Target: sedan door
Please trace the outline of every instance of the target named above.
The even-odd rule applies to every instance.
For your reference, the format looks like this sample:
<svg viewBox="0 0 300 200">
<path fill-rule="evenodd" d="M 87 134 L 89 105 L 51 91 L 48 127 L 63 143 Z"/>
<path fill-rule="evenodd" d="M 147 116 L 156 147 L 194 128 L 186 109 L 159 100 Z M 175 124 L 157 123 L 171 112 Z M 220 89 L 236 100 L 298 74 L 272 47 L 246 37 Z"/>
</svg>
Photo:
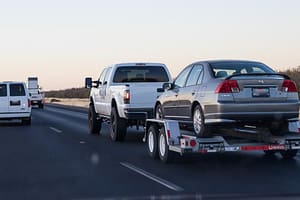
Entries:
<svg viewBox="0 0 300 200">
<path fill-rule="evenodd" d="M 178 117 L 182 119 L 183 120 L 190 120 L 192 115 L 192 103 L 194 102 L 195 96 L 197 96 L 200 86 L 202 82 L 203 74 L 203 66 L 199 64 L 195 64 L 197 65 L 194 65 L 187 79 L 186 83 L 184 87 L 180 88 L 180 92 L 179 90 L 177 100 Z"/>
<path fill-rule="evenodd" d="M 188 66 L 179 74 L 174 83 L 174 87 L 165 94 L 165 99 L 163 105 L 163 110 L 165 118 L 174 119 L 180 119 L 180 117 L 181 107 L 178 107 L 178 95 L 180 92 L 184 87 L 188 76 L 192 67 L 193 66 Z"/>
<path fill-rule="evenodd" d="M 0 114 L 3 113 L 7 113 L 8 111 L 9 103 L 9 99 L 7 94 L 8 94 L 7 88 L 7 84 L 0 84 Z"/>
</svg>

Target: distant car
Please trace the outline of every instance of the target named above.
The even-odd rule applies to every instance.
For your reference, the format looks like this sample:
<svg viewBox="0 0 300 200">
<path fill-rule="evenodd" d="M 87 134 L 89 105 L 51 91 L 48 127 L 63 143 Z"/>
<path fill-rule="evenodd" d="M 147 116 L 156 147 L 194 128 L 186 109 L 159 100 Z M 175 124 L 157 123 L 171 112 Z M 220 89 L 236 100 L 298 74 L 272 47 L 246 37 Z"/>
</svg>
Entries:
<svg viewBox="0 0 300 200">
<path fill-rule="evenodd" d="M 31 123 L 31 106 L 30 97 L 25 83 L 21 82 L 0 82 L 0 120 L 8 120 L 17 119 L 22 120 L 22 124 L 25 125 L 30 125 Z"/>
<path fill-rule="evenodd" d="M 288 129 L 288 120 L 297 119 L 299 114 L 299 106 L 298 91 L 295 82 L 285 75 L 278 74 L 273 70 L 261 62 L 230 60 L 206 61 L 193 63 L 185 68 L 178 76 L 173 84 L 164 84 L 165 92 L 158 98 L 155 108 L 155 117 L 159 119 L 172 119 L 177 120 L 181 123 L 192 128 L 197 136 L 202 137 L 210 135 L 208 125 L 213 123 L 214 125 L 224 123 L 239 123 L 247 125 L 261 125 L 270 128 L 272 134 L 281 134 Z"/>
</svg>

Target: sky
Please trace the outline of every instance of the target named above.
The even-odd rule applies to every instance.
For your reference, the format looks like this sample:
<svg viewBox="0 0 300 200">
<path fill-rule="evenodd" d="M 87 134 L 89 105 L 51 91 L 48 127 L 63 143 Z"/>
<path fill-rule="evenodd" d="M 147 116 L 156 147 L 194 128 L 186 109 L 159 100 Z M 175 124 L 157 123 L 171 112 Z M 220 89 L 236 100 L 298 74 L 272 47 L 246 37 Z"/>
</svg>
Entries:
<svg viewBox="0 0 300 200">
<path fill-rule="evenodd" d="M 39 77 L 40 86 L 46 91 L 78 87 L 83 87 L 85 77 L 97 78 L 104 67 L 113 63 L 128 62 L 160 62 L 166 64 L 174 77 L 186 66 L 193 62 L 208 59 L 241 59 L 261 61 L 276 70 L 282 70 L 300 66 L 300 0 L 294 0 L 50 0 L 0 0 L 0 81 L 12 80 L 25 81 L 30 75 Z"/>
</svg>

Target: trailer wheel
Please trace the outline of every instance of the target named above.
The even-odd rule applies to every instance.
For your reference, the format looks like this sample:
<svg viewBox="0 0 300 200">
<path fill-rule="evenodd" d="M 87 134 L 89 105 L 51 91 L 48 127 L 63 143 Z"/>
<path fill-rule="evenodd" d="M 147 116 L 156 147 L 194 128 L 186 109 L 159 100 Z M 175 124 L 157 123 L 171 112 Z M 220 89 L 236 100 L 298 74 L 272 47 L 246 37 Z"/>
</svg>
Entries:
<svg viewBox="0 0 300 200">
<path fill-rule="evenodd" d="M 157 140 L 158 134 L 158 127 L 155 125 L 151 125 L 148 130 L 147 135 L 147 146 L 148 154 L 149 154 L 151 158 L 156 159 L 158 158 L 158 138 Z"/>
<path fill-rule="evenodd" d="M 174 152 L 170 151 L 168 146 L 167 141 L 166 135 L 164 129 L 161 129 L 159 134 L 158 143 L 158 153 L 161 160 L 162 161 L 165 163 L 168 163 L 172 161 L 174 156 Z"/>
<path fill-rule="evenodd" d="M 99 134 L 101 130 L 102 120 L 98 120 L 97 117 L 97 113 L 95 111 L 94 106 L 92 103 L 89 107 L 88 116 L 89 130 L 90 134 Z"/>
<path fill-rule="evenodd" d="M 295 149 L 293 150 L 286 150 L 280 151 L 280 153 L 284 160 L 285 159 L 291 159 L 295 157 L 297 155 L 298 151 L 299 150 Z"/>
<path fill-rule="evenodd" d="M 112 140 L 115 141 L 124 141 L 126 135 L 127 129 L 127 125 L 126 120 L 119 117 L 116 107 L 112 107 L 111 113 L 110 124 L 110 135 Z"/>
</svg>

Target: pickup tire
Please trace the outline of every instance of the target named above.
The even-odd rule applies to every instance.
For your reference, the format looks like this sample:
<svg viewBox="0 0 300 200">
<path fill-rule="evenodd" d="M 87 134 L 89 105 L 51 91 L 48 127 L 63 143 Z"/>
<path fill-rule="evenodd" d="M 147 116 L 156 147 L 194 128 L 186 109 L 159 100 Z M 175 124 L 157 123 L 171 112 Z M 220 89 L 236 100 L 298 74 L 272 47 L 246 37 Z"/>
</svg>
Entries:
<svg viewBox="0 0 300 200">
<path fill-rule="evenodd" d="M 97 115 L 95 111 L 93 103 L 92 105 L 91 103 L 89 107 L 88 116 L 89 130 L 90 134 L 100 134 L 101 127 L 102 123 L 102 120 L 98 120 L 97 117 Z"/>
<path fill-rule="evenodd" d="M 112 107 L 111 111 L 110 124 L 110 135 L 112 140 L 115 141 L 124 141 L 126 135 L 127 129 L 127 124 L 126 120 L 119 117 L 116 107 Z"/>
<path fill-rule="evenodd" d="M 23 119 L 22 120 L 22 125 L 28 126 L 31 125 L 31 117 Z"/>
<path fill-rule="evenodd" d="M 38 105 L 40 109 L 43 109 L 44 108 L 44 104 L 43 103 L 39 103 L 39 105 Z"/>
</svg>

